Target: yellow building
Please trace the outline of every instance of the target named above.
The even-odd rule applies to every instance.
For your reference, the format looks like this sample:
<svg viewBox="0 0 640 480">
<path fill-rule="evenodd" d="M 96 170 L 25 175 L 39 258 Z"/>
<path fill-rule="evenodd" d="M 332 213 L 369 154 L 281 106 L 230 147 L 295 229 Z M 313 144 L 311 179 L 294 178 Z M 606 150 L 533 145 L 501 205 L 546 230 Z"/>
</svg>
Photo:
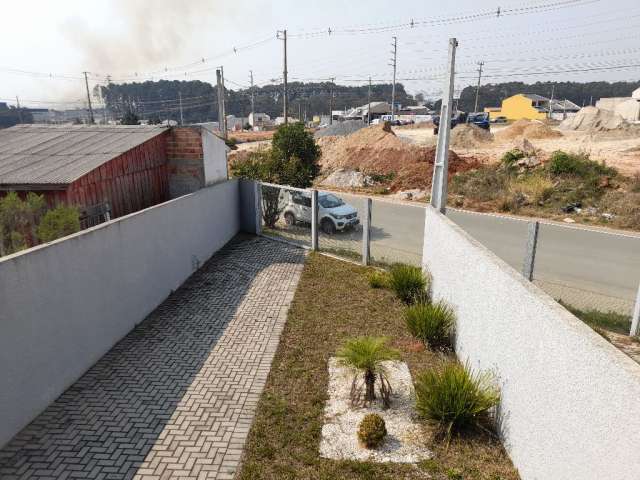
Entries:
<svg viewBox="0 0 640 480">
<path fill-rule="evenodd" d="M 489 114 L 491 120 L 501 116 L 505 117 L 509 120 L 529 119 L 533 120 L 536 119 L 540 120 L 544 119 L 548 116 L 550 99 L 536 94 L 517 94 L 503 100 L 501 108 L 492 107 L 488 107 L 483 110 Z"/>
</svg>

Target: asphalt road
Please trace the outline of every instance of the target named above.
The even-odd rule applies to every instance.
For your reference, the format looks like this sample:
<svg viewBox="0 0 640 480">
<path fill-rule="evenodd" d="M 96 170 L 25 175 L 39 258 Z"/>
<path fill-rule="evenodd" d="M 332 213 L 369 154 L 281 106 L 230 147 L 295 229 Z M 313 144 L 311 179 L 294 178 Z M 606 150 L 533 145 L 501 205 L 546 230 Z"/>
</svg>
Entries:
<svg viewBox="0 0 640 480">
<path fill-rule="evenodd" d="M 537 283 L 555 297 L 567 298 L 577 306 L 630 313 L 640 280 L 640 234 L 621 232 L 611 233 L 600 230 L 552 223 L 541 223 L 534 278 Z M 374 199 L 372 213 L 372 234 L 371 253 L 374 258 L 386 261 L 402 261 L 420 264 L 424 226 L 424 206 L 405 203 Z M 527 221 L 505 216 L 449 209 L 447 216 L 510 265 L 520 271 L 524 259 L 527 237 Z M 352 250 L 357 255 L 361 250 L 361 231 L 340 233 L 332 236 L 320 236 L 320 247 Z M 362 212 L 363 208 L 363 197 L 340 194 L 342 198 Z"/>
</svg>

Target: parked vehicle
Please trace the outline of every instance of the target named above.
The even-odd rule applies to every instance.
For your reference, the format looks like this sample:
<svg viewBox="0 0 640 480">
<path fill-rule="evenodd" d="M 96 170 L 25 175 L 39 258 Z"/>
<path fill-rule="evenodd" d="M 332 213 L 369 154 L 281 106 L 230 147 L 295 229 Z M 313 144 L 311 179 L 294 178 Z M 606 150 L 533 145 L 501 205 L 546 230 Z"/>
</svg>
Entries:
<svg viewBox="0 0 640 480">
<path fill-rule="evenodd" d="M 318 193 L 318 224 L 324 233 L 330 235 L 337 232 L 355 228 L 360 223 L 357 210 L 352 206 L 346 203 L 340 198 L 333 194 L 329 193 Z M 295 192 L 291 192 L 283 214 L 286 224 L 291 226 L 300 223 L 310 224 L 312 219 L 311 202 L 311 197 L 309 193 Z"/>
<path fill-rule="evenodd" d="M 457 125 L 461 123 L 466 123 L 467 115 L 463 112 L 458 112 L 453 114 L 451 118 L 451 127 L 452 129 Z M 434 135 L 437 135 L 439 131 L 440 115 L 438 115 L 433 117 L 434 129 Z"/>
<path fill-rule="evenodd" d="M 484 112 L 479 113 L 472 113 L 468 115 L 467 122 L 475 125 L 483 129 L 490 130 L 490 123 L 489 114 Z"/>
<path fill-rule="evenodd" d="M 508 120 L 507 117 L 503 116 L 499 116 L 491 120 L 491 123 L 498 123 L 502 124 L 503 123 L 507 123 Z"/>
</svg>

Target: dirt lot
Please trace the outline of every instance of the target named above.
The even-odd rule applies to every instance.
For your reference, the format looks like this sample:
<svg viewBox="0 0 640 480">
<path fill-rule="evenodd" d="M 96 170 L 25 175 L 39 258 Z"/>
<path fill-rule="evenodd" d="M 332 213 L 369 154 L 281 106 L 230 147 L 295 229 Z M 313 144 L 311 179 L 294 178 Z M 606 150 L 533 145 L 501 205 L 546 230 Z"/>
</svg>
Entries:
<svg viewBox="0 0 640 480">
<path fill-rule="evenodd" d="M 640 130 L 619 132 L 615 131 L 590 133 L 583 131 L 560 130 L 555 126 L 551 126 L 551 130 L 560 134 L 541 138 L 527 137 L 534 147 L 548 154 L 554 151 L 559 150 L 575 153 L 587 153 L 594 160 L 603 161 L 609 166 L 617 168 L 622 174 L 630 176 L 640 171 Z M 459 155 L 472 156 L 484 163 L 490 163 L 498 161 L 504 153 L 515 146 L 522 136 L 513 137 L 501 134 L 510 127 L 503 125 L 491 127 L 494 139 L 488 142 L 452 145 L 452 149 Z M 421 145 L 435 145 L 436 139 L 432 129 L 410 129 L 401 128 L 393 130 L 398 137 L 408 142 Z M 456 131 L 454 127 L 452 134 Z"/>
</svg>

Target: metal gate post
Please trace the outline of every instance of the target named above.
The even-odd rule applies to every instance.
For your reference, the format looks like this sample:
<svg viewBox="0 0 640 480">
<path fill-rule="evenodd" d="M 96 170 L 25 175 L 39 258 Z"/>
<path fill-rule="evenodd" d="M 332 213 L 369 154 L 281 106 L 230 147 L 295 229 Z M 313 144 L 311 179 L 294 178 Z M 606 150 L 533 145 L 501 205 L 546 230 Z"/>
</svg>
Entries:
<svg viewBox="0 0 640 480">
<path fill-rule="evenodd" d="M 363 265 L 369 265 L 370 261 L 370 228 L 371 224 L 372 202 L 372 198 L 367 198 L 365 202 L 365 209 L 363 217 L 363 232 L 362 239 L 363 243 L 362 248 L 362 261 Z"/>
<path fill-rule="evenodd" d="M 630 333 L 630 336 L 638 336 L 640 333 L 640 287 L 639 285 L 634 308 Z"/>
<path fill-rule="evenodd" d="M 311 192 L 311 248 L 314 252 L 318 250 L 318 192 L 316 189 L 312 189 Z"/>
<path fill-rule="evenodd" d="M 535 264 L 535 259 L 537 247 L 539 228 L 539 221 L 528 223 L 528 235 L 526 251 L 522 274 L 529 281 L 533 281 L 533 276 Z"/>
<path fill-rule="evenodd" d="M 254 196 L 255 206 L 254 204 L 255 212 L 255 231 L 256 235 L 260 235 L 262 232 L 261 222 L 262 216 L 262 200 L 261 196 L 262 192 L 261 183 L 258 181 L 254 181 Z"/>
</svg>

